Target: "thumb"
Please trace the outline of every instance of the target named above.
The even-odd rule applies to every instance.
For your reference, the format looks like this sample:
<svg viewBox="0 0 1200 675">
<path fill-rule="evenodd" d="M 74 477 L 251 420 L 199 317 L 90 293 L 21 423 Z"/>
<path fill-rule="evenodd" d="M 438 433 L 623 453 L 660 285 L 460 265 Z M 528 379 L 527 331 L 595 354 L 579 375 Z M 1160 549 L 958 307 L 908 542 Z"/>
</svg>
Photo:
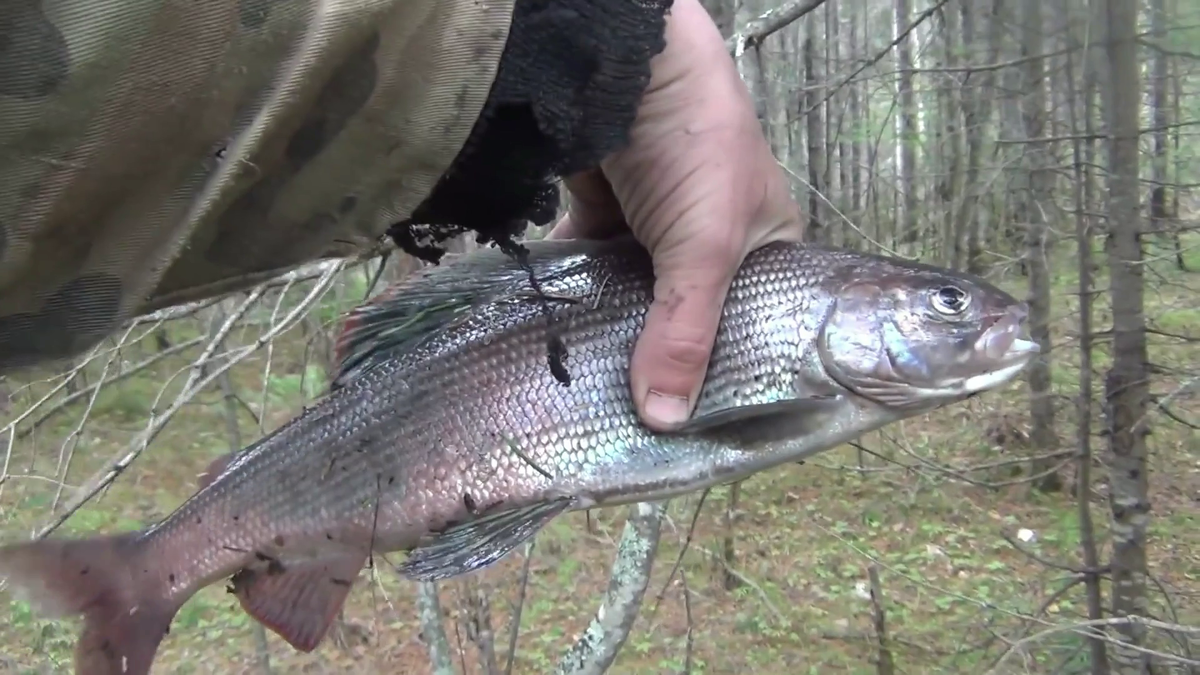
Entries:
<svg viewBox="0 0 1200 675">
<path fill-rule="evenodd" d="M 705 377 L 725 298 L 738 263 L 742 246 L 719 247 L 703 243 L 704 239 L 694 238 L 667 251 L 659 249 L 656 254 L 654 297 L 632 356 L 631 385 L 636 406 L 644 424 L 654 430 L 667 431 L 686 421 L 692 412 Z"/>
</svg>

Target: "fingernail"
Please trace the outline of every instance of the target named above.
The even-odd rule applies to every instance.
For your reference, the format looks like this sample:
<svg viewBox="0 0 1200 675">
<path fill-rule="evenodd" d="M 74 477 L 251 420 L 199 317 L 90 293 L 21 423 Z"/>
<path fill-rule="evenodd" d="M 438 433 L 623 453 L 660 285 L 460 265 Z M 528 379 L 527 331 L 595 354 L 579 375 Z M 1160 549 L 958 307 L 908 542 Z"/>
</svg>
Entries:
<svg viewBox="0 0 1200 675">
<path fill-rule="evenodd" d="M 661 425 L 676 425 L 688 420 L 688 402 L 686 398 L 664 394 L 652 390 L 648 392 L 645 404 L 645 412 L 647 417 Z"/>
</svg>

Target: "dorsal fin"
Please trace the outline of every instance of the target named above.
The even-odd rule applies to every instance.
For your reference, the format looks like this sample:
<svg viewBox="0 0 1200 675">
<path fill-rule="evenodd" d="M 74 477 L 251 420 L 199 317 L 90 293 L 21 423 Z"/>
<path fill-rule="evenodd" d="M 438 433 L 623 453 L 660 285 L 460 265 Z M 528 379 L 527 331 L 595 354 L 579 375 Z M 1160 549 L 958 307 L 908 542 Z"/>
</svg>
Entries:
<svg viewBox="0 0 1200 675">
<path fill-rule="evenodd" d="M 414 351 L 429 339 L 437 336 L 469 317 L 476 308 L 504 299 L 536 298 L 527 273 L 509 256 L 495 249 L 481 249 L 447 259 L 437 267 L 426 268 L 392 285 L 370 300 L 348 313 L 335 347 L 335 357 L 331 381 L 335 389 L 383 362 Z M 529 264 L 540 284 L 549 284 L 570 274 L 588 261 L 595 252 L 621 245 L 619 239 L 605 242 L 577 240 L 527 242 Z"/>
<path fill-rule="evenodd" d="M 398 283 L 371 301 L 351 311 L 346 318 L 343 330 L 336 343 L 334 372 L 331 380 L 334 386 L 340 386 L 392 356 L 413 350 L 424 340 L 437 334 L 468 313 L 476 303 L 471 296 L 432 298 L 405 287 L 405 283 Z"/>
<path fill-rule="evenodd" d="M 334 361 L 339 373 L 349 352 L 356 347 L 362 330 L 362 325 L 366 317 L 371 315 L 369 308 L 386 302 L 400 290 L 402 283 L 393 283 L 377 295 L 351 310 L 345 317 L 341 330 L 334 345 Z"/>
</svg>

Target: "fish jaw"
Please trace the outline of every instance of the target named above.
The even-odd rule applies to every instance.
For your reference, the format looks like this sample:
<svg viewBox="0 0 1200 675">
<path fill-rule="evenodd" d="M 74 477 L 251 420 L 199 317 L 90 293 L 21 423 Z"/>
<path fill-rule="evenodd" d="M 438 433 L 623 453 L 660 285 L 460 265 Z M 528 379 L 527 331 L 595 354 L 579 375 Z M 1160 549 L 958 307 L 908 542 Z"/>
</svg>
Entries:
<svg viewBox="0 0 1200 675">
<path fill-rule="evenodd" d="M 966 397 L 995 389 L 1006 384 L 1018 375 L 1041 351 L 1039 344 L 1026 337 L 1027 327 L 1026 320 L 1028 312 L 1025 303 L 1011 305 L 991 326 L 983 330 L 974 343 L 972 350 L 965 355 L 969 359 L 988 360 L 995 364 L 993 368 L 968 376 L 949 380 L 943 384 L 942 389 L 946 395 Z"/>
<path fill-rule="evenodd" d="M 1010 381 L 1015 377 L 1028 365 L 1029 359 L 1015 360 L 1009 364 L 996 370 L 967 378 L 963 380 L 959 388 L 960 392 L 965 395 L 970 395 L 988 391 L 1003 385 Z M 1029 343 L 1036 347 L 1036 343 Z M 1038 353 L 1034 350 L 1033 354 Z"/>
</svg>

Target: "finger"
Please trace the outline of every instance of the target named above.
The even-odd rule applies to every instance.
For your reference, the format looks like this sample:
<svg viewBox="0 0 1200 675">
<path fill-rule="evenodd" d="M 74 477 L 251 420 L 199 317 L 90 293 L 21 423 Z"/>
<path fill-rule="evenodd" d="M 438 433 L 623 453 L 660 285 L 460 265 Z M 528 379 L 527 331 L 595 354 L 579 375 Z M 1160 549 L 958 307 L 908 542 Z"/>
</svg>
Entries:
<svg viewBox="0 0 1200 675">
<path fill-rule="evenodd" d="M 567 177 L 563 180 L 569 194 L 569 205 L 568 212 L 547 235 L 548 239 L 585 238 L 594 239 L 603 239 L 620 230 L 625 223 L 620 205 L 614 194 L 611 185 L 598 168 Z"/>
<path fill-rule="evenodd" d="M 643 423 L 654 430 L 665 431 L 677 426 L 690 416 L 703 383 L 727 292 L 740 260 L 741 247 L 704 245 L 704 250 L 695 250 L 699 244 L 678 246 L 679 250 L 655 263 L 654 297 L 632 357 L 631 376 L 634 399 Z"/>
<path fill-rule="evenodd" d="M 619 221 L 614 224 L 594 225 L 590 227 L 583 227 L 579 225 L 581 221 L 572 217 L 571 213 L 563 215 L 545 236 L 546 239 L 582 239 L 601 240 L 608 239 L 624 232 L 628 229 L 624 223 Z M 585 220 L 581 222 L 595 222 Z"/>
<path fill-rule="evenodd" d="M 560 239 L 569 239 L 584 238 L 579 233 L 579 228 L 577 228 L 568 213 L 563 215 L 549 231 L 545 234 L 545 239 L 549 240 Z"/>
</svg>

